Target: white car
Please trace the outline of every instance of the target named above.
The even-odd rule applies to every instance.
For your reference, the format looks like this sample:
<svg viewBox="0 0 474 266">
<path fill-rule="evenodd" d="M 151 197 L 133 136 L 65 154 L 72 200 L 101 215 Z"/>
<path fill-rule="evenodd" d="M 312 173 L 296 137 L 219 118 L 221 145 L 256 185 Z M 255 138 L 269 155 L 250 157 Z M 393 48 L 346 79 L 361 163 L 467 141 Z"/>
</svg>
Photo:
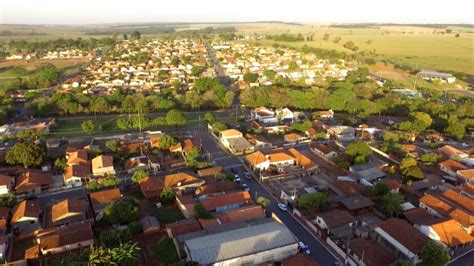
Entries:
<svg viewBox="0 0 474 266">
<path fill-rule="evenodd" d="M 242 189 L 247 192 L 251 191 L 250 190 L 249 186 L 248 185 L 244 183 L 244 184 L 241 185 Z"/>
<path fill-rule="evenodd" d="M 310 253 L 309 246 L 305 244 L 303 243 L 305 242 L 299 241 L 298 244 L 298 249 L 302 252 L 303 252 L 308 255 L 310 255 L 311 251 Z"/>
<path fill-rule="evenodd" d="M 287 211 L 287 206 L 284 204 L 281 203 L 277 204 L 278 208 L 282 210 L 283 211 Z"/>
</svg>

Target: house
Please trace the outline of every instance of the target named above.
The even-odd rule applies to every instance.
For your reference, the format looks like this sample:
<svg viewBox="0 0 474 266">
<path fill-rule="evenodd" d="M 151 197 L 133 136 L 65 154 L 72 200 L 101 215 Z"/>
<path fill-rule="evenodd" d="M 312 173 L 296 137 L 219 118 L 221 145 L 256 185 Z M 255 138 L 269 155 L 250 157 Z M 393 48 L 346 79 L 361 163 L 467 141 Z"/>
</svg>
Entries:
<svg viewBox="0 0 474 266">
<path fill-rule="evenodd" d="M 0 237 L 0 262 L 4 262 L 6 259 L 8 255 L 9 239 L 7 236 L 3 235 L 1 236 Z"/>
<path fill-rule="evenodd" d="M 24 200 L 17 204 L 14 208 L 12 214 L 11 225 L 12 223 L 13 228 L 20 228 L 26 225 L 39 223 L 40 209 L 39 202 L 32 200 Z"/>
<path fill-rule="evenodd" d="M 327 130 L 328 134 L 334 138 L 341 141 L 354 141 L 355 139 L 355 130 L 353 127 L 345 126 L 329 126 Z"/>
<path fill-rule="evenodd" d="M 218 217 L 221 222 L 225 224 L 226 223 L 235 223 L 248 221 L 252 220 L 261 219 L 266 217 L 265 211 L 260 205 L 256 205 L 254 204 L 252 205 L 245 206 L 238 208 L 232 209 L 222 212 Z"/>
<path fill-rule="evenodd" d="M 430 214 L 436 217 L 449 217 L 449 214 L 455 209 L 449 203 L 442 199 L 438 196 L 433 194 L 427 194 L 419 199 L 419 207 L 420 207 L 427 210 Z"/>
<path fill-rule="evenodd" d="M 228 149 L 231 153 L 235 155 L 239 155 L 252 152 L 253 151 L 253 147 L 243 136 L 242 132 L 239 131 L 234 129 L 228 129 L 230 130 L 225 130 L 220 132 L 219 137 L 220 141 L 226 149 Z"/>
<path fill-rule="evenodd" d="M 275 112 L 268 108 L 264 107 L 258 107 L 251 111 L 251 118 L 256 120 L 262 123 L 267 124 L 274 124 L 278 123 L 278 119 L 275 116 Z"/>
<path fill-rule="evenodd" d="M 77 150 L 66 154 L 67 160 L 68 165 L 79 164 L 87 164 L 89 163 L 88 158 L 88 154 L 87 150 L 81 149 L 83 150 Z"/>
<path fill-rule="evenodd" d="M 335 209 L 330 211 L 316 214 L 316 219 L 312 220 L 311 222 L 316 225 L 322 230 L 326 231 L 324 235 L 333 235 L 337 238 L 341 238 L 350 237 L 352 234 L 352 229 L 357 223 L 357 221 L 348 211 Z"/>
<path fill-rule="evenodd" d="M 86 213 L 85 215 L 86 209 L 85 203 L 83 200 L 75 199 L 66 199 L 57 203 L 52 206 L 51 215 L 51 220 L 55 227 L 56 226 L 78 222 L 86 220 Z"/>
<path fill-rule="evenodd" d="M 423 153 L 423 149 L 418 146 L 414 144 L 402 144 L 401 149 L 402 153 L 406 156 L 407 155 L 412 155 L 416 157 L 418 157 Z"/>
<path fill-rule="evenodd" d="M 186 139 L 183 141 L 182 148 L 182 152 L 185 157 L 186 157 L 189 152 L 194 148 L 199 148 L 197 149 L 201 150 L 201 147 L 199 143 L 193 139 Z"/>
<path fill-rule="evenodd" d="M 277 119 L 280 121 L 283 121 L 287 123 L 289 122 L 293 122 L 295 118 L 295 114 L 292 111 L 285 107 L 286 108 L 283 108 L 276 110 L 275 114 Z"/>
<path fill-rule="evenodd" d="M 379 170 L 386 166 L 387 166 L 387 164 L 383 162 L 375 160 L 374 160 L 367 163 L 358 165 L 354 165 L 349 167 L 349 171 L 362 182 L 364 181 L 368 182 L 372 182 L 379 181 L 387 176 L 386 175 L 383 171 Z"/>
<path fill-rule="evenodd" d="M 64 170 L 63 178 L 64 180 L 64 184 L 67 186 L 73 186 L 75 187 L 82 186 L 82 181 L 87 179 L 91 174 L 91 169 L 89 165 L 75 164 L 67 166 Z"/>
<path fill-rule="evenodd" d="M 183 249 L 186 255 L 186 260 L 196 262 L 202 265 L 244 265 L 242 264 L 255 265 L 268 261 L 278 261 L 297 254 L 298 252 L 297 244 L 298 240 L 293 234 L 285 225 L 272 220 L 263 220 L 267 222 L 252 225 L 250 224 L 244 224 L 240 227 L 224 230 L 214 228 L 204 231 L 199 234 L 195 233 L 185 240 Z"/>
<path fill-rule="evenodd" d="M 11 214 L 10 216 L 11 209 L 8 207 L 0 206 L 0 236 L 3 235 L 5 235 L 7 230 L 7 225 L 10 219 Z"/>
<path fill-rule="evenodd" d="M 225 169 L 221 166 L 213 166 L 215 167 L 210 167 L 198 170 L 197 173 L 200 178 L 204 177 L 208 177 L 215 178 L 217 174 L 222 173 L 224 170 Z"/>
<path fill-rule="evenodd" d="M 439 164 L 440 168 L 440 170 L 449 175 L 453 177 L 456 177 L 456 173 L 459 171 L 465 170 L 469 169 L 464 165 L 458 162 L 451 159 L 447 159 L 449 160 L 444 161 Z"/>
<path fill-rule="evenodd" d="M 396 257 L 390 253 L 387 249 L 377 242 L 377 241 L 370 239 L 357 238 L 357 239 L 350 240 L 348 249 L 348 255 L 359 265 L 373 266 L 386 265 L 391 265 L 396 261 Z"/>
<path fill-rule="evenodd" d="M 416 226 L 422 233 L 434 240 L 441 243 L 446 247 L 453 250 L 457 247 L 465 245 L 474 242 L 474 236 L 472 236 L 462 229 L 458 222 L 453 219 L 433 219 L 433 222 L 429 224 L 420 224 Z"/>
<path fill-rule="evenodd" d="M 14 183 L 14 178 L 6 175 L 0 174 L 0 195 L 6 194 L 10 193 Z"/>
<path fill-rule="evenodd" d="M 474 183 L 474 169 L 469 169 L 465 170 L 459 170 L 456 172 L 457 176 L 463 180 L 467 183 Z"/>
<path fill-rule="evenodd" d="M 89 196 L 93 210 L 96 215 L 96 219 L 100 220 L 102 217 L 102 212 L 108 204 L 112 203 L 120 199 L 121 199 L 122 195 L 119 189 L 117 188 L 112 188 L 114 189 L 109 189 L 91 193 L 90 194 Z"/>
<path fill-rule="evenodd" d="M 174 239 L 179 236 L 182 235 L 194 232 L 200 231 L 202 228 L 200 224 L 197 219 L 193 218 L 189 218 L 191 219 L 182 220 L 171 223 L 165 225 L 166 231 L 169 238 Z"/>
<path fill-rule="evenodd" d="M 331 160 L 339 156 L 339 152 L 330 145 L 319 143 L 317 143 L 315 147 L 310 149 L 312 152 L 327 160 Z"/>
<path fill-rule="evenodd" d="M 161 179 L 157 177 L 147 177 L 139 183 L 140 189 L 146 200 L 147 199 L 158 199 L 160 195 L 161 192 L 163 191 L 164 185 Z"/>
<path fill-rule="evenodd" d="M 245 159 L 248 165 L 254 170 L 258 170 L 262 171 L 267 169 L 271 166 L 280 167 L 291 165 L 296 165 L 296 159 L 282 150 L 275 150 L 274 152 L 265 154 L 260 151 L 258 151 L 246 156 Z"/>
<path fill-rule="evenodd" d="M 219 213 L 227 210 L 232 209 L 238 208 L 245 204 L 251 203 L 251 198 L 249 193 L 245 191 L 238 191 L 229 193 L 225 194 L 217 195 L 210 196 L 206 198 L 200 200 L 200 202 L 206 211 Z"/>
<path fill-rule="evenodd" d="M 52 175 L 50 172 L 43 172 L 40 170 L 27 170 L 19 175 L 17 179 L 16 184 L 15 190 L 17 194 L 24 194 L 28 195 L 39 194 L 43 190 L 50 187 L 53 184 Z"/>
<path fill-rule="evenodd" d="M 212 195 L 223 194 L 227 193 L 231 191 L 240 191 L 240 186 L 235 182 L 228 180 L 224 180 L 222 181 L 211 183 L 207 183 L 204 185 L 196 189 L 195 194 L 199 197 L 204 197 L 208 195 Z"/>
<path fill-rule="evenodd" d="M 159 232 L 161 229 L 160 225 L 157 219 L 153 216 L 146 216 L 141 219 L 140 220 L 140 224 L 145 235 L 149 234 L 153 234 Z"/>
<path fill-rule="evenodd" d="M 164 188 L 171 188 L 176 191 L 182 191 L 186 189 L 195 189 L 201 186 L 205 183 L 205 181 L 197 177 L 193 174 L 188 172 L 179 172 L 181 173 L 172 174 L 160 177 L 161 181 L 163 184 Z"/>
<path fill-rule="evenodd" d="M 346 197 L 339 200 L 342 205 L 350 212 L 355 213 L 363 211 L 372 207 L 375 204 L 370 199 L 366 197 L 361 195 L 357 195 L 357 196 Z"/>
<path fill-rule="evenodd" d="M 372 232 L 372 238 L 387 249 L 396 257 L 402 259 L 407 260 L 414 264 L 420 263 L 420 259 L 419 256 L 423 247 L 431 240 L 422 233 L 417 230 L 404 220 L 397 218 L 389 218 L 389 219 L 379 224 Z"/>
<path fill-rule="evenodd" d="M 332 109 L 325 111 L 319 111 L 319 117 L 322 119 L 333 119 L 334 117 L 334 113 Z"/>
<path fill-rule="evenodd" d="M 271 143 L 263 137 L 259 135 L 244 134 L 246 135 L 244 136 L 248 141 L 248 142 L 254 146 L 254 150 L 257 150 L 268 149 L 272 148 L 272 143 Z"/>
<path fill-rule="evenodd" d="M 92 174 L 96 176 L 112 175 L 116 174 L 113 163 L 113 157 L 111 156 L 105 155 L 101 155 L 92 159 Z"/>
<path fill-rule="evenodd" d="M 284 135 L 284 141 L 288 143 L 297 144 L 297 143 L 306 139 L 306 137 L 296 133 L 289 133 Z"/>
<path fill-rule="evenodd" d="M 317 168 L 318 167 L 316 163 L 300 152 L 294 148 L 289 148 L 291 149 L 288 149 L 289 154 L 290 154 L 295 158 L 298 165 L 302 167 L 306 170 L 312 170 Z"/>
<path fill-rule="evenodd" d="M 420 77 L 426 80 L 432 81 L 437 80 L 451 84 L 455 82 L 456 81 L 456 77 L 449 73 L 445 73 L 434 71 L 428 71 L 424 70 L 417 73 L 416 76 Z"/>
<path fill-rule="evenodd" d="M 31 249 L 38 248 L 42 255 L 47 255 L 58 254 L 81 248 L 87 248 L 94 244 L 94 236 L 92 231 L 92 227 L 90 223 L 83 223 L 79 224 L 73 224 L 62 227 L 58 227 L 50 229 L 46 229 L 38 232 L 36 236 L 37 246 L 32 247 Z"/>
<path fill-rule="evenodd" d="M 127 172 L 127 173 L 131 174 L 138 170 L 148 170 L 149 168 L 149 164 L 148 157 L 144 156 L 140 156 L 136 157 L 133 157 L 128 159 L 125 163 L 125 169 Z"/>
</svg>

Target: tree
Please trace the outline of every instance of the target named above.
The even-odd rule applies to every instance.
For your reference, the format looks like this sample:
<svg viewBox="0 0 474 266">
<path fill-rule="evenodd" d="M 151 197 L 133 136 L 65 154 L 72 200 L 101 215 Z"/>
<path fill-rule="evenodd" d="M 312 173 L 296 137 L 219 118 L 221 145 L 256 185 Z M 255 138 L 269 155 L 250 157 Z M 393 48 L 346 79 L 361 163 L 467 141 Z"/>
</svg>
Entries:
<svg viewBox="0 0 474 266">
<path fill-rule="evenodd" d="M 424 178 L 423 172 L 421 170 L 417 165 L 417 161 L 413 158 L 409 157 L 405 157 L 401 162 L 400 167 L 402 174 L 405 178 L 406 179 L 413 179 L 420 180 Z"/>
<path fill-rule="evenodd" d="M 9 207 L 11 208 L 12 207 L 16 205 L 17 200 L 15 195 L 10 193 L 6 193 L 8 194 L 4 194 L 0 195 L 0 206 Z"/>
<path fill-rule="evenodd" d="M 215 133 L 220 133 L 218 132 L 223 131 L 227 129 L 228 127 L 224 124 L 220 122 L 216 122 L 212 124 L 212 131 Z"/>
<path fill-rule="evenodd" d="M 127 224 L 134 221 L 138 220 L 138 207 L 133 201 L 127 200 L 120 200 L 110 204 L 105 207 L 104 212 L 104 219 L 111 224 Z"/>
<path fill-rule="evenodd" d="M 349 144 L 345 152 L 346 154 L 354 159 L 355 158 L 358 156 L 362 156 L 365 158 L 366 158 L 371 155 L 372 155 L 373 151 L 370 149 L 369 145 L 362 141 L 357 141 L 353 143 Z"/>
<path fill-rule="evenodd" d="M 422 258 L 422 264 L 428 266 L 442 266 L 447 264 L 450 259 L 450 256 L 446 249 L 440 244 L 437 243 L 433 241 L 431 241 L 425 245 L 422 249 L 420 255 L 421 260 Z"/>
<path fill-rule="evenodd" d="M 137 221 L 132 221 L 134 222 L 129 223 L 127 227 L 131 235 L 135 235 L 140 233 L 142 230 L 141 224 Z"/>
<path fill-rule="evenodd" d="M 364 156 L 360 155 L 356 156 L 354 159 L 354 163 L 359 165 L 362 164 L 366 163 L 366 160 Z"/>
<path fill-rule="evenodd" d="M 377 195 L 379 196 L 383 196 L 390 192 L 390 189 L 386 184 L 382 183 L 378 183 L 374 185 L 371 190 L 371 194 Z"/>
<path fill-rule="evenodd" d="M 413 266 L 413 265 L 410 261 L 399 259 L 395 261 L 391 266 Z"/>
<path fill-rule="evenodd" d="M 215 114 L 211 112 L 206 112 L 208 113 L 205 113 L 204 117 L 204 121 L 207 123 L 212 125 L 212 124 L 216 122 L 217 119 L 216 118 Z"/>
<path fill-rule="evenodd" d="M 200 157 L 201 156 L 201 152 L 199 148 L 197 147 L 193 147 L 188 153 L 187 151 L 186 157 L 187 165 L 190 167 L 194 167 L 198 164 L 198 160 Z"/>
<path fill-rule="evenodd" d="M 263 196 L 258 196 L 256 200 L 256 203 L 260 205 L 264 208 L 265 208 L 272 202 L 269 199 Z"/>
<path fill-rule="evenodd" d="M 138 258 L 140 249 L 137 242 L 132 242 L 128 242 L 122 243 L 117 247 L 112 248 L 100 247 L 91 246 L 89 252 L 89 258 L 88 265 L 132 265 Z"/>
<path fill-rule="evenodd" d="M 141 33 L 138 31 L 133 31 L 131 34 L 131 38 L 134 39 L 139 40 L 141 37 Z"/>
<path fill-rule="evenodd" d="M 82 122 L 81 125 L 82 130 L 89 135 L 91 135 L 93 133 L 95 126 L 92 120 L 86 120 Z"/>
<path fill-rule="evenodd" d="M 9 164 L 23 164 L 27 168 L 32 166 L 36 167 L 41 165 L 44 161 L 46 154 L 45 148 L 35 143 L 16 143 L 11 151 L 8 152 L 6 156 L 6 162 Z"/>
<path fill-rule="evenodd" d="M 160 194 L 160 198 L 161 202 L 165 204 L 174 202 L 175 198 L 175 193 L 173 189 L 168 187 L 168 188 L 163 189 L 163 190 Z"/>
<path fill-rule="evenodd" d="M 94 98 L 90 103 L 89 110 L 95 114 L 99 113 L 104 113 L 108 111 L 109 107 L 108 103 L 106 99 L 102 97 L 96 97 L 98 98 Z"/>
<path fill-rule="evenodd" d="M 313 193 L 308 193 L 304 194 L 299 198 L 298 205 L 302 208 L 309 210 L 315 211 L 320 209 L 321 208 L 326 205 L 327 201 L 327 194 L 322 192 L 317 192 Z"/>
<path fill-rule="evenodd" d="M 166 120 L 168 124 L 169 125 L 176 126 L 180 126 L 186 124 L 186 119 L 183 114 L 179 111 L 175 109 L 171 109 L 173 110 L 168 111 L 166 115 Z"/>
<path fill-rule="evenodd" d="M 61 158 L 57 158 L 54 163 L 54 168 L 58 170 L 62 170 L 67 167 L 68 164 L 67 163 L 66 159 L 63 157 L 59 157 Z"/>
<path fill-rule="evenodd" d="M 432 153 L 427 153 L 423 154 L 420 158 L 421 161 L 425 163 L 437 163 L 441 160 L 442 156 L 442 155 L 435 152 L 430 152 Z"/>
<path fill-rule="evenodd" d="M 193 207 L 193 209 L 198 218 L 205 219 L 209 219 L 213 218 L 213 215 L 207 211 L 206 211 L 204 207 L 200 202 Z"/>
<path fill-rule="evenodd" d="M 158 142 L 158 148 L 162 150 L 166 150 L 170 148 L 169 147 L 177 143 L 176 138 L 175 140 L 172 136 L 165 134 L 163 134 L 160 138 Z"/>
<path fill-rule="evenodd" d="M 39 88 L 45 88 L 52 85 L 57 82 L 58 82 L 60 77 L 60 73 L 56 68 L 54 65 L 47 63 L 49 64 L 43 64 L 37 67 L 35 71 L 36 73 L 34 76 L 34 80 Z"/>
<path fill-rule="evenodd" d="M 258 74 L 250 72 L 248 72 L 243 75 L 243 80 L 249 83 L 255 83 L 258 79 Z"/>
<path fill-rule="evenodd" d="M 444 130 L 444 133 L 451 137 L 452 137 L 458 140 L 462 140 L 466 132 L 465 129 L 464 125 L 463 125 L 458 121 L 452 123 L 450 122 L 448 127 Z"/>
<path fill-rule="evenodd" d="M 118 152 L 120 148 L 120 141 L 116 139 L 112 139 L 107 141 L 106 140 L 105 146 L 110 150 L 113 152 Z"/>
<path fill-rule="evenodd" d="M 149 176 L 149 173 L 141 169 L 137 169 L 133 174 L 131 180 L 135 183 L 139 183 L 145 179 L 145 178 Z"/>
<path fill-rule="evenodd" d="M 325 33 L 323 37 L 324 42 L 325 41 L 328 41 L 330 37 L 330 34 L 326 33 Z"/>
<path fill-rule="evenodd" d="M 402 213 L 403 211 L 403 207 L 402 209 L 401 205 L 404 201 L 404 198 L 402 194 L 398 193 L 388 193 L 383 196 L 383 198 L 381 204 L 381 209 L 383 212 L 391 217 L 396 216 Z"/>
</svg>

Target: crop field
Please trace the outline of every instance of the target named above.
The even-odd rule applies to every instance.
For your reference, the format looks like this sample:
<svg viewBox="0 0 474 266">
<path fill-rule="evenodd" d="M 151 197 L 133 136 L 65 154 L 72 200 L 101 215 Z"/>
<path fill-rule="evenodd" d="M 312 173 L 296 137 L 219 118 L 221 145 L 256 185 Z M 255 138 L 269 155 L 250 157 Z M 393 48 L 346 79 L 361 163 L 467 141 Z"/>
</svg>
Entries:
<svg viewBox="0 0 474 266">
<path fill-rule="evenodd" d="M 474 74 L 474 30 L 469 28 L 453 27 L 451 33 L 445 33 L 445 29 L 407 26 L 384 26 L 368 28 L 340 28 L 317 25 L 296 25 L 261 23 L 239 24 L 234 25 L 239 32 L 246 34 L 280 34 L 285 33 L 296 34 L 300 33 L 305 36 L 313 35 L 313 41 L 289 42 L 280 42 L 289 45 L 298 46 L 307 45 L 313 47 L 343 51 L 347 53 L 353 53 L 352 51 L 343 47 L 345 42 L 352 41 L 359 47 L 359 51 L 375 51 L 378 59 L 388 60 L 403 64 L 407 64 L 413 67 L 453 71 Z M 324 34 L 329 34 L 329 40 L 323 40 Z M 274 43 L 269 40 L 262 40 L 261 43 Z M 336 37 L 341 38 L 338 43 L 333 42 Z M 459 33 L 459 37 L 454 36 Z"/>
</svg>

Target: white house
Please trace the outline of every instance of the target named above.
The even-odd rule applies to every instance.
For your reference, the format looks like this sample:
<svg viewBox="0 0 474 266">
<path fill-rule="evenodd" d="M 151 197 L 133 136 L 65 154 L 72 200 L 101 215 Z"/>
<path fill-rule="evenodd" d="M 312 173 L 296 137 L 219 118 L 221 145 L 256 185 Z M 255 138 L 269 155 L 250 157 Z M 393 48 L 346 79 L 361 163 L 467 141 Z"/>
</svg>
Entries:
<svg viewBox="0 0 474 266">
<path fill-rule="evenodd" d="M 260 122 L 268 124 L 276 123 L 279 121 L 278 120 L 275 116 L 275 112 L 265 107 L 257 107 L 259 108 L 255 108 L 251 113 L 252 118 L 253 118 L 259 121 Z"/>
</svg>

